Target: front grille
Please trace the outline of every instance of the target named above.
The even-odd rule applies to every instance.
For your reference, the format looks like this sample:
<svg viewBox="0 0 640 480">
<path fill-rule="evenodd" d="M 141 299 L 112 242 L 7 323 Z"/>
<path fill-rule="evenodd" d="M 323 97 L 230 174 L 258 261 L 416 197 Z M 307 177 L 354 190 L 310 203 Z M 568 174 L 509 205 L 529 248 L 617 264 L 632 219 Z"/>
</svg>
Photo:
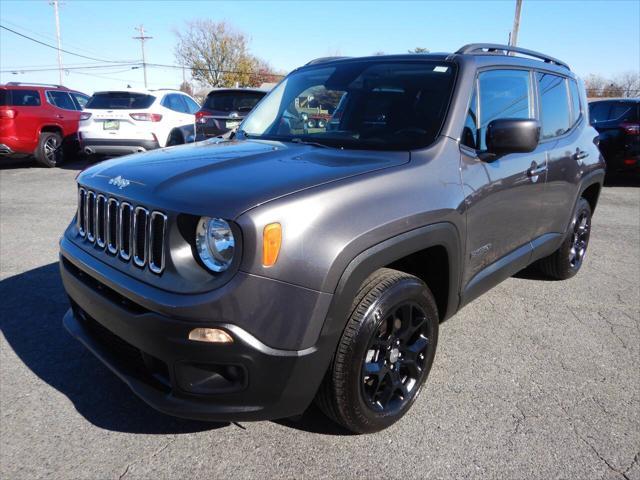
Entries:
<svg viewBox="0 0 640 480">
<path fill-rule="evenodd" d="M 164 213 L 157 211 L 151 211 L 141 206 L 135 206 L 125 201 L 80 187 L 78 191 L 78 209 L 76 222 L 80 237 L 93 244 L 107 253 L 116 256 L 127 262 L 133 259 L 133 263 L 140 268 L 147 268 L 155 274 L 161 274 L 165 266 L 165 244 L 167 217 Z"/>
</svg>

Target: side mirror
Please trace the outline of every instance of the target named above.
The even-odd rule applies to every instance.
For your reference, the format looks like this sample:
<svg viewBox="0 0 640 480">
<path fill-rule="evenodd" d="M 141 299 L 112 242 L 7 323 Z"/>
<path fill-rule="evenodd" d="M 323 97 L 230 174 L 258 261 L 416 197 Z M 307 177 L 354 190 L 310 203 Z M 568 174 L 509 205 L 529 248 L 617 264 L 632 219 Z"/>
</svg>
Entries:
<svg viewBox="0 0 640 480">
<path fill-rule="evenodd" d="M 496 155 L 502 155 L 512 153 L 526 153 L 535 150 L 539 142 L 540 132 L 540 126 L 537 120 L 533 119 L 498 119 L 490 122 L 487 127 L 486 136 L 487 152 Z"/>
</svg>

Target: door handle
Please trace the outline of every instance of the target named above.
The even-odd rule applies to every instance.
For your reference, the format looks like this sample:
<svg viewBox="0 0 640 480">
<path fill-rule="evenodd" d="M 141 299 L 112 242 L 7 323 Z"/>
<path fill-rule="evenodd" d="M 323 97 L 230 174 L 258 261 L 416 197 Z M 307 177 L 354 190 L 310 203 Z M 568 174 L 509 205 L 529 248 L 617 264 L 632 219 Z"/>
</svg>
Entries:
<svg viewBox="0 0 640 480">
<path fill-rule="evenodd" d="M 573 159 L 580 162 L 582 160 L 588 157 L 589 155 L 589 153 L 585 151 L 583 151 L 578 148 L 577 148 L 575 153 L 573 155 Z"/>
<path fill-rule="evenodd" d="M 538 176 L 546 172 L 547 171 L 547 167 L 548 166 L 544 165 L 539 166 L 534 162 L 531 167 L 527 170 L 527 175 L 532 178 L 533 181 L 536 181 Z M 533 180 L 533 177 L 535 177 L 535 180 Z"/>
</svg>

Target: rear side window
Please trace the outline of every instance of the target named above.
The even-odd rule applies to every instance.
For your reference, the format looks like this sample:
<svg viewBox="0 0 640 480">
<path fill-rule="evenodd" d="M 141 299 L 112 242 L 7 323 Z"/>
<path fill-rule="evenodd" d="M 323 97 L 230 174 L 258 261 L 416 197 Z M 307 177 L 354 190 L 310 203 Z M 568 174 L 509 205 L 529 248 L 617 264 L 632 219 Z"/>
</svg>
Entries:
<svg viewBox="0 0 640 480">
<path fill-rule="evenodd" d="M 15 89 L 10 90 L 1 90 L 4 92 L 4 97 L 0 97 L 0 105 L 21 107 L 30 106 L 40 106 L 41 102 L 39 93 L 37 90 Z"/>
<path fill-rule="evenodd" d="M 609 119 L 610 102 L 599 102 L 590 103 L 589 107 L 590 119 L 591 123 L 595 123 L 605 121 Z"/>
<path fill-rule="evenodd" d="M 188 109 L 189 113 L 194 114 L 200 109 L 200 105 L 189 97 L 183 95 L 182 97 L 185 102 L 186 102 Z"/>
<path fill-rule="evenodd" d="M 480 150 L 486 150 L 486 128 L 491 121 L 498 119 L 520 118 L 519 119 L 533 118 L 533 112 L 529 70 L 490 70 L 480 74 L 478 83 L 479 91 L 479 126 L 476 137 L 479 141 Z"/>
<path fill-rule="evenodd" d="M 569 81 L 569 86 L 571 95 L 572 115 L 572 124 L 575 124 L 581 116 L 582 113 L 581 98 L 577 83 L 575 80 L 571 79 Z"/>
<path fill-rule="evenodd" d="M 82 94 L 78 92 L 71 92 L 72 97 L 73 97 L 80 108 L 80 110 L 84 109 L 90 97 L 86 95 Z"/>
<path fill-rule="evenodd" d="M 555 75 L 539 72 L 536 75 L 538 83 L 538 88 L 540 100 L 541 120 L 542 125 L 541 138 L 547 139 L 562 135 L 570 129 L 571 123 L 570 106 L 565 78 Z"/>
<path fill-rule="evenodd" d="M 109 109 L 113 110 L 122 109 L 144 109 L 148 108 L 153 104 L 155 97 L 151 95 L 131 92 L 101 92 L 93 95 L 86 104 L 85 108 L 90 109 Z"/>
<path fill-rule="evenodd" d="M 243 112 L 249 112 L 259 101 L 265 94 L 258 92 L 213 92 L 208 95 L 204 107 L 210 110 L 214 110 L 228 112 L 234 111 Z"/>
<path fill-rule="evenodd" d="M 162 105 L 167 108 L 176 112 L 183 113 L 188 113 L 186 105 L 182 99 L 182 95 L 174 94 L 168 94 L 162 101 Z"/>
<path fill-rule="evenodd" d="M 624 103 L 621 102 L 612 104 L 609 113 L 609 120 L 622 120 L 620 121 L 626 120 L 626 118 L 631 112 L 631 105 Z"/>
<path fill-rule="evenodd" d="M 57 91 L 47 91 L 46 94 L 47 100 L 50 104 L 62 109 L 71 110 L 77 110 L 76 106 L 70 96 L 67 92 Z"/>
</svg>

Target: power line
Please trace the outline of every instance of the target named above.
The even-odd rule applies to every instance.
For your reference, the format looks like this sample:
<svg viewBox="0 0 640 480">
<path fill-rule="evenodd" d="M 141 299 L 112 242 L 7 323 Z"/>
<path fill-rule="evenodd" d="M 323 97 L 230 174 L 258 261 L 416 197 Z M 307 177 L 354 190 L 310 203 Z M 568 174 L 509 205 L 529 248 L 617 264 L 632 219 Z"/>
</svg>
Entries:
<svg viewBox="0 0 640 480">
<path fill-rule="evenodd" d="M 25 38 L 41 45 L 75 56 L 91 60 L 107 63 L 124 63 L 123 61 L 107 60 L 83 55 L 76 53 L 63 49 L 58 49 L 57 47 L 41 41 L 29 36 L 23 34 L 5 26 L 0 24 L 0 28 L 1 28 L 21 37 Z"/>
<path fill-rule="evenodd" d="M 62 69 L 65 71 L 90 70 L 97 69 L 101 69 L 120 68 L 128 66 L 132 69 L 138 68 L 141 64 L 139 63 L 123 63 L 121 64 L 98 65 L 86 66 L 74 66 L 76 67 L 69 66 Z M 58 68 L 33 68 L 29 69 L 21 68 L 15 68 L 11 69 L 0 70 L 0 73 L 23 73 L 46 72 L 58 70 Z"/>
<path fill-rule="evenodd" d="M 202 68 L 192 67 L 186 66 L 186 68 L 192 71 L 208 72 L 213 71 L 220 73 L 235 74 L 243 74 L 254 75 L 271 76 L 281 78 L 285 77 L 286 75 L 277 73 L 256 71 L 249 71 L 227 70 L 221 70 L 213 68 L 210 69 L 206 68 Z M 150 67 L 165 68 L 181 69 L 184 67 L 180 65 L 149 63 L 146 65 Z"/>
</svg>

